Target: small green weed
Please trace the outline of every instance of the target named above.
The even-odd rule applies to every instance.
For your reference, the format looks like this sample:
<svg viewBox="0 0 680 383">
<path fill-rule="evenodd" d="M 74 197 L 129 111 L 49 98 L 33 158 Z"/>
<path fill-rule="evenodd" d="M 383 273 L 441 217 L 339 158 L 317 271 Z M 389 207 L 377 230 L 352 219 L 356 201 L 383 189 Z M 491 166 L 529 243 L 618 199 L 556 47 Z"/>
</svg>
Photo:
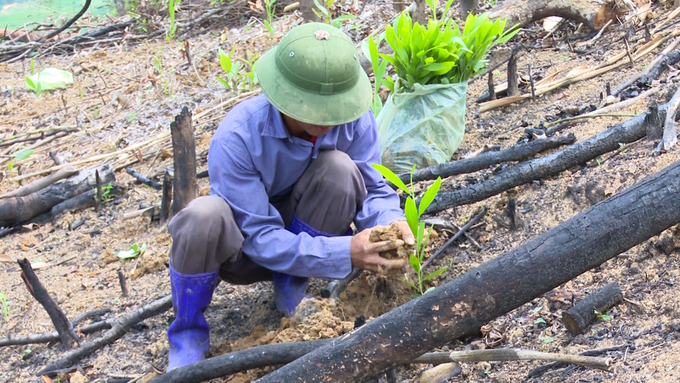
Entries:
<svg viewBox="0 0 680 383">
<path fill-rule="evenodd" d="M 608 315 L 606 311 L 604 312 L 600 312 L 596 309 L 594 309 L 594 312 L 597 318 L 602 320 L 605 321 L 609 321 L 612 319 L 610 315 Z"/>
<path fill-rule="evenodd" d="M 115 253 L 118 258 L 123 259 L 128 259 L 135 258 L 141 256 L 145 252 L 147 247 L 145 243 L 140 246 L 138 243 L 133 243 L 129 250 L 119 251 Z"/>
<path fill-rule="evenodd" d="M 11 172 L 14 168 L 15 166 L 15 162 L 24 160 L 31 156 L 34 152 L 34 150 L 32 149 L 25 149 L 15 154 L 11 155 L 12 157 L 7 166 L 8 166 L 8 170 Z"/>
<path fill-rule="evenodd" d="M 4 322 L 7 323 L 10 315 L 9 301 L 8 301 L 6 296 L 4 293 L 0 293 L 0 303 L 2 311 Z"/>
<path fill-rule="evenodd" d="M 323 4 L 318 0 L 314 0 L 314 4 L 317 9 L 312 9 L 315 14 L 326 24 L 330 24 L 339 29 L 343 22 L 356 18 L 356 16 L 352 14 L 346 14 L 333 18 L 332 8 L 336 0 L 322 0 Z"/>
<path fill-rule="evenodd" d="M 263 21 L 263 22 L 269 33 L 272 38 L 274 37 L 274 31 L 272 25 L 273 18 L 275 13 L 275 5 L 276 0 L 264 0 L 267 19 Z"/>
</svg>

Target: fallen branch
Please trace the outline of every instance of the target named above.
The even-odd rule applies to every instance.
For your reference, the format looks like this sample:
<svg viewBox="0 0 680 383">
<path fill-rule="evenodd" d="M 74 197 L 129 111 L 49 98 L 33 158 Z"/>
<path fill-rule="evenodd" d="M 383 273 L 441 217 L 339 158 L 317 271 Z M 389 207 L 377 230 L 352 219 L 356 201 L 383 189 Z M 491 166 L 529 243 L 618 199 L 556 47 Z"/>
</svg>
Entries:
<svg viewBox="0 0 680 383">
<path fill-rule="evenodd" d="M 114 342 L 125 334 L 129 328 L 146 319 L 160 314 L 166 311 L 172 307 L 172 301 L 171 296 L 167 295 L 114 320 L 110 321 L 111 329 L 98 338 L 90 342 L 84 343 L 78 348 L 70 352 L 65 356 L 60 359 L 55 361 L 37 373 L 37 376 L 46 375 L 53 375 L 54 370 L 59 370 L 70 366 L 91 353 L 104 346 Z"/>
<path fill-rule="evenodd" d="M 452 351 L 448 356 L 450 361 L 459 362 L 498 361 L 534 360 L 555 361 L 584 366 L 608 371 L 611 363 L 609 359 L 589 356 L 549 353 L 535 351 L 531 350 L 509 349 L 488 349 L 486 350 Z"/>
<path fill-rule="evenodd" d="M 450 207 L 463 205 L 479 201 L 500 193 L 513 187 L 532 182 L 536 180 L 555 175 L 571 167 L 582 164 L 605 153 L 618 149 L 621 143 L 633 142 L 645 136 L 647 129 L 645 122 L 650 110 L 617 125 L 581 142 L 569 146 L 550 155 L 521 163 L 505 170 L 492 178 L 466 188 L 447 192 L 440 192 L 426 211 L 429 215 Z M 659 115 L 665 116 L 666 103 L 658 108 Z"/>
<path fill-rule="evenodd" d="M 660 77 L 662 73 L 666 71 L 670 66 L 680 62 L 680 50 L 676 50 L 671 52 L 666 55 L 660 60 L 650 69 L 649 69 L 648 73 L 637 80 L 637 85 L 642 88 L 647 87 L 651 85 L 652 81 Z"/>
<path fill-rule="evenodd" d="M 462 236 L 475 224 L 484 216 L 486 212 L 486 208 L 484 208 L 471 219 L 453 236 L 442 245 L 423 265 L 420 269 L 423 269 L 431 263 L 446 249 L 457 239 Z"/>
<path fill-rule="evenodd" d="M 157 190 L 161 190 L 163 186 L 159 183 L 148 178 L 137 172 L 130 167 L 126 167 L 126 172 L 136 179 L 139 182 L 146 185 L 151 187 Z"/>
<path fill-rule="evenodd" d="M 21 276 L 24 281 L 27 288 L 32 296 L 44 307 L 53 323 L 61 341 L 67 348 L 71 348 L 74 344 L 80 344 L 81 340 L 74 332 L 71 324 L 61 309 L 51 297 L 36 275 L 32 268 L 30 262 L 26 259 L 17 261 L 22 270 Z"/>
<path fill-rule="evenodd" d="M 58 127 L 45 129 L 40 129 L 27 132 L 10 136 L 10 139 L 4 138 L 0 138 L 0 147 L 12 145 L 16 143 L 25 142 L 40 139 L 58 134 L 64 132 L 67 134 L 79 130 L 75 127 L 69 126 L 62 126 Z M 32 135 L 40 135 L 36 137 L 29 137 Z"/>
<path fill-rule="evenodd" d="M 534 140 L 526 143 L 522 143 L 499 151 L 484 152 L 474 157 L 453 161 L 424 168 L 416 170 L 413 174 L 413 182 L 418 182 L 428 180 L 433 180 L 439 177 L 445 178 L 455 175 L 475 172 L 503 162 L 516 161 L 520 161 L 528 158 L 540 152 L 565 145 L 573 144 L 576 140 L 575 136 L 571 134 L 566 136 L 553 137 Z M 398 176 L 404 183 L 409 183 L 411 179 L 411 173 L 403 173 Z M 393 184 L 388 184 L 394 188 Z"/>
<path fill-rule="evenodd" d="M 271 344 L 259 346 L 222 355 L 207 359 L 185 367 L 178 368 L 152 380 L 148 383 L 175 383 L 198 382 L 229 375 L 245 370 L 289 363 L 302 356 L 320 347 L 335 343 L 339 339 L 337 338 L 300 342 Z"/>
<path fill-rule="evenodd" d="M 588 326 L 598 317 L 598 313 L 604 313 L 609 309 L 623 300 L 623 295 L 617 282 L 613 282 L 606 285 L 597 291 L 587 296 L 566 311 L 562 313 L 562 321 L 569 332 L 573 334 L 583 334 Z"/>
<path fill-rule="evenodd" d="M 594 114 L 607 113 L 625 108 L 634 105 L 638 102 L 644 99 L 659 92 L 659 88 L 652 88 L 635 97 L 613 104 L 604 107 L 580 116 L 589 117 Z M 551 136 L 578 122 L 576 119 L 572 121 L 561 122 L 548 128 L 545 132 L 546 136 Z"/>
<path fill-rule="evenodd" d="M 31 344 L 46 343 L 54 342 L 60 340 L 59 335 L 56 331 L 39 334 L 34 334 L 26 336 L 21 336 L 15 337 L 8 335 L 7 337 L 0 339 L 0 347 Z M 89 334 L 108 329 L 112 327 L 111 323 L 114 319 L 97 322 L 79 327 L 75 330 L 80 334 Z M 84 314 L 82 315 L 96 315 L 101 314 L 95 310 Z M 73 326 L 77 325 L 79 317 L 72 321 Z"/>
<path fill-rule="evenodd" d="M 46 188 L 22 197 L 17 197 L 7 198 L 0 200 L 0 226 L 9 226 L 25 222 L 40 214 L 48 211 L 58 204 L 96 187 L 95 172 L 98 170 L 103 182 L 107 183 L 114 180 L 114 175 L 109 165 L 104 165 L 95 169 L 84 170 L 60 183 L 53 184 Z"/>
<path fill-rule="evenodd" d="M 39 42 L 43 41 L 48 40 L 53 37 L 64 31 L 68 28 L 84 14 L 87 10 L 91 4 L 91 0 L 86 0 L 83 6 L 80 11 L 67 21 L 60 27 L 56 30 L 47 34 L 38 41 Z"/>
<path fill-rule="evenodd" d="M 555 369 L 565 367 L 569 364 L 562 362 L 553 362 L 548 364 L 542 365 L 533 369 L 527 374 L 527 378 L 537 377 L 551 369 Z M 632 346 L 629 344 L 620 345 L 598 348 L 594 349 L 585 351 L 577 354 L 583 356 L 595 356 L 603 354 L 608 352 L 621 350 Z"/>
<path fill-rule="evenodd" d="M 86 209 L 95 206 L 95 198 L 97 193 L 96 189 L 92 189 L 60 203 L 52 207 L 49 211 L 29 219 L 29 221 L 40 223 L 48 222 L 54 219 L 66 211 L 72 211 L 70 212 Z M 126 190 L 125 186 L 117 183 L 113 183 L 109 193 L 111 196 L 122 195 Z"/>
<path fill-rule="evenodd" d="M 611 363 L 609 358 L 599 358 L 591 356 L 550 353 L 540 352 L 531 350 L 511 349 L 502 349 L 467 350 L 461 351 L 429 353 L 415 359 L 413 362 L 436 364 L 455 362 L 507 361 L 532 360 L 554 361 L 569 364 L 575 364 L 591 368 L 604 370 L 608 370 Z"/>
<path fill-rule="evenodd" d="M 38 191 L 60 180 L 71 176 L 77 173 L 77 169 L 71 166 L 66 166 L 43 178 L 34 181 L 13 191 L 0 195 L 0 199 L 12 197 L 21 197 Z"/>
<path fill-rule="evenodd" d="M 482 325 L 495 318 L 508 312 L 595 267 L 638 244 L 680 222 L 680 160 L 670 166 L 590 208 L 516 248 L 367 323 L 354 331 L 306 355 L 259 379 L 258 383 L 308 381 L 358 381 L 404 363 L 429 350 L 441 346 L 461 337 L 477 333 Z"/>
</svg>

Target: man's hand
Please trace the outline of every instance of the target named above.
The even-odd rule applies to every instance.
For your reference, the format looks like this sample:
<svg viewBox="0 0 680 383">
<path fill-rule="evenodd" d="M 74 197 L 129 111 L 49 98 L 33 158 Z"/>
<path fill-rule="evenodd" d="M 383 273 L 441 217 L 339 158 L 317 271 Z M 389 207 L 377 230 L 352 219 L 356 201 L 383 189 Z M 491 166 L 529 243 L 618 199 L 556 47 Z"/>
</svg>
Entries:
<svg viewBox="0 0 680 383">
<path fill-rule="evenodd" d="M 350 247 L 352 266 L 377 273 L 383 274 L 390 270 L 401 269 L 405 264 L 407 259 L 394 259 L 392 260 L 384 258 L 379 255 L 380 252 L 391 250 L 403 245 L 403 241 L 399 240 L 395 241 L 369 242 L 369 236 L 372 229 L 366 229 L 352 237 Z M 411 241 L 413 241 L 413 237 L 411 234 Z M 407 229 L 409 225 L 405 225 Z"/>
<path fill-rule="evenodd" d="M 402 238 L 406 244 L 411 246 L 415 245 L 415 238 L 406 220 L 399 220 L 401 221 L 396 221 L 396 223 L 400 229 Z"/>
</svg>

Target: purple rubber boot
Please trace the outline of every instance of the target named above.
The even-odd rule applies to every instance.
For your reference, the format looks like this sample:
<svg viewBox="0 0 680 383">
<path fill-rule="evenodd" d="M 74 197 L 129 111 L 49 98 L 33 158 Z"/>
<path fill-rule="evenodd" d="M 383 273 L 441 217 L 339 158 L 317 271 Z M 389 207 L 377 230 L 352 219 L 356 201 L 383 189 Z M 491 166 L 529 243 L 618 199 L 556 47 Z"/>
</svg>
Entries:
<svg viewBox="0 0 680 383">
<path fill-rule="evenodd" d="M 170 266 L 170 274 L 172 293 L 172 300 L 176 313 L 175 319 L 168 329 L 167 333 L 169 342 L 169 363 L 167 371 L 192 364 L 204 359 L 210 345 L 209 326 L 204 317 L 203 311 L 210 303 L 218 277 L 218 271 L 198 274 L 181 274 Z"/>
</svg>

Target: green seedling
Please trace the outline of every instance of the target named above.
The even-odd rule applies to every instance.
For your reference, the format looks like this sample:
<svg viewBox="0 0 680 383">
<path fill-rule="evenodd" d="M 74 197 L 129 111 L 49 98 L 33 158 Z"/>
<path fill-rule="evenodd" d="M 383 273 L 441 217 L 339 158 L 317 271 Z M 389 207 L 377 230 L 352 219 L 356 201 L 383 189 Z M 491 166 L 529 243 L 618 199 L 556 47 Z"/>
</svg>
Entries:
<svg viewBox="0 0 680 383">
<path fill-rule="evenodd" d="M 540 324 L 546 324 L 546 322 L 544 318 L 540 317 L 539 317 L 535 319 L 534 322 L 535 325 Z"/>
<path fill-rule="evenodd" d="M 170 20 L 170 25 L 168 30 L 166 33 L 166 39 L 169 43 L 175 36 L 177 27 L 175 23 L 175 7 L 179 4 L 181 0 L 168 0 L 168 9 Z"/>
<path fill-rule="evenodd" d="M 337 28 L 340 28 L 343 22 L 356 18 L 356 16 L 352 14 L 346 14 L 333 18 L 332 8 L 336 0 L 321 0 L 324 2 L 322 3 L 318 0 L 314 0 L 314 4 L 316 8 L 311 10 L 325 23 L 333 25 Z"/>
<path fill-rule="evenodd" d="M 365 56 L 370 59 L 374 74 L 374 85 L 373 100 L 371 106 L 371 110 L 376 117 L 382 109 L 382 101 L 379 95 L 379 90 L 383 83 L 388 62 L 385 60 L 380 60 L 378 52 L 378 47 L 384 36 L 378 36 L 378 42 L 375 41 L 373 35 L 370 35 L 365 44 L 362 42 L 362 49 Z"/>
<path fill-rule="evenodd" d="M 34 153 L 34 149 L 25 149 L 15 154 L 13 154 L 11 159 L 7 166 L 9 171 L 13 171 L 15 164 L 15 162 L 24 160 Z"/>
<path fill-rule="evenodd" d="M 38 75 L 37 81 L 33 82 L 29 76 L 28 75 L 25 79 L 28 88 L 33 90 L 36 94 L 39 97 L 42 91 L 41 87 L 40 76 L 40 72 Z M 35 74 L 34 60 L 32 58 L 30 61 L 30 67 L 31 75 Z"/>
<path fill-rule="evenodd" d="M 219 59 L 222 70 L 226 73 L 227 79 L 217 76 L 218 81 L 222 83 L 225 88 L 230 89 L 235 88 L 234 79 L 236 78 L 240 64 L 239 62 L 233 63 L 231 58 L 235 50 L 235 46 L 228 55 L 226 52 L 225 52 L 220 48 L 218 49 L 219 53 Z"/>
<path fill-rule="evenodd" d="M 111 192 L 113 188 L 112 182 L 109 182 L 108 184 L 101 186 L 101 202 L 107 203 L 114 199 L 114 198 L 118 196 L 116 195 Z M 96 195 L 92 198 L 96 198 L 97 190 L 96 188 L 92 188 L 95 194 Z"/>
<path fill-rule="evenodd" d="M 602 320 L 605 321 L 609 321 L 612 319 L 610 315 L 608 315 L 606 311 L 604 312 L 600 312 L 596 309 L 594 309 L 594 312 L 597 318 Z"/>
<path fill-rule="evenodd" d="M 276 0 L 264 0 L 267 19 L 263 21 L 264 24 L 269 33 L 272 38 L 274 37 L 274 31 L 272 25 L 273 17 L 275 13 L 275 5 Z"/>
<path fill-rule="evenodd" d="M 414 192 L 408 187 L 404 183 L 398 176 L 385 166 L 378 164 L 373 164 L 373 167 L 377 170 L 387 179 L 404 192 L 408 194 L 406 201 L 404 210 L 407 222 L 416 240 L 416 246 L 413 252 L 409 256 L 409 262 L 416 274 L 417 280 L 417 285 L 409 280 L 406 281 L 416 292 L 415 296 L 420 296 L 434 289 L 434 286 L 424 290 L 423 283 L 438 276 L 447 270 L 449 266 L 445 266 L 429 274 L 424 275 L 423 267 L 425 252 L 425 248 L 432 230 L 432 225 L 425 236 L 425 223 L 420 220 L 427 208 L 433 201 L 441 186 L 441 177 L 438 177 L 436 181 L 427 189 L 420 201 L 419 205 L 416 205 Z M 411 173 L 411 180 L 416 167 L 414 166 Z"/>
<path fill-rule="evenodd" d="M 153 65 L 160 77 L 161 74 L 162 76 L 162 69 L 163 71 L 162 64 L 162 60 L 159 56 L 159 54 L 158 52 L 154 55 L 153 60 Z"/>
<path fill-rule="evenodd" d="M 0 303 L 2 311 L 4 322 L 7 323 L 10 315 L 9 303 L 10 303 L 7 299 L 6 295 L 4 293 L 0 293 Z"/>
<path fill-rule="evenodd" d="M 547 344 L 551 343 L 555 341 L 556 340 L 552 337 L 550 337 L 542 336 L 538 338 L 543 344 Z"/>
<path fill-rule="evenodd" d="M 136 258 L 142 255 L 146 250 L 146 243 L 142 244 L 141 246 L 137 243 L 133 243 L 129 250 L 119 251 L 115 253 L 118 258 L 123 259 L 129 259 Z"/>
</svg>

